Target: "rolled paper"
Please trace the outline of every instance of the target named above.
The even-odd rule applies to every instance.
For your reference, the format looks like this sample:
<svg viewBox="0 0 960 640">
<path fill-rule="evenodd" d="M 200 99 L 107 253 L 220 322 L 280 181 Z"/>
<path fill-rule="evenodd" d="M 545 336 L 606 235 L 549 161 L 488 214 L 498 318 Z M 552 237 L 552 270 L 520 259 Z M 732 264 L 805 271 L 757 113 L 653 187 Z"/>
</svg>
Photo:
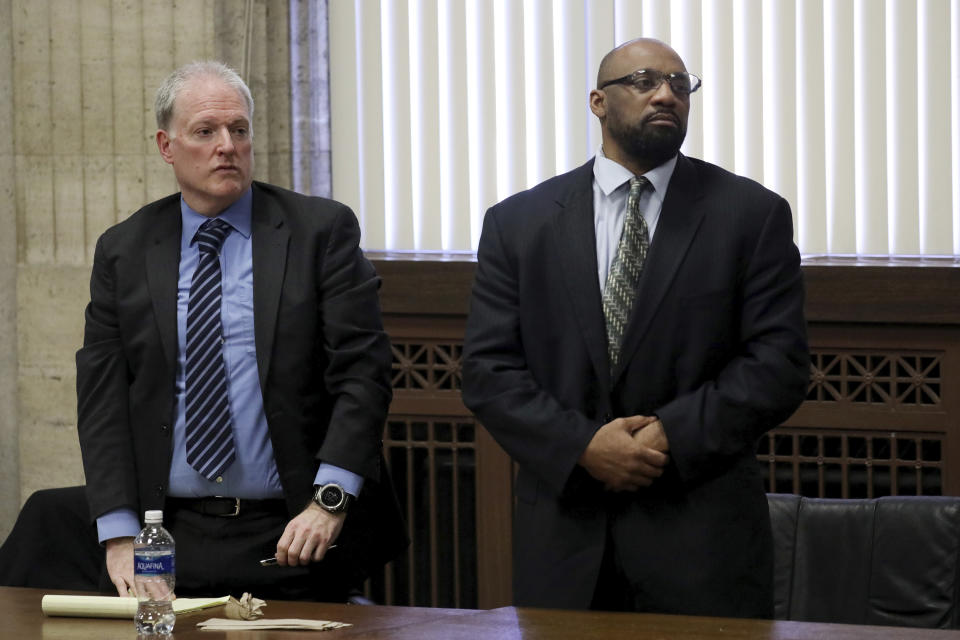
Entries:
<svg viewBox="0 0 960 640">
<path fill-rule="evenodd" d="M 133 619 L 137 611 L 138 601 L 135 597 L 63 595 L 48 595 L 43 596 L 41 606 L 43 613 L 48 616 L 109 618 L 120 618 Z M 228 603 L 229 595 L 217 598 L 178 598 L 173 601 L 174 612 L 178 615 Z"/>
</svg>

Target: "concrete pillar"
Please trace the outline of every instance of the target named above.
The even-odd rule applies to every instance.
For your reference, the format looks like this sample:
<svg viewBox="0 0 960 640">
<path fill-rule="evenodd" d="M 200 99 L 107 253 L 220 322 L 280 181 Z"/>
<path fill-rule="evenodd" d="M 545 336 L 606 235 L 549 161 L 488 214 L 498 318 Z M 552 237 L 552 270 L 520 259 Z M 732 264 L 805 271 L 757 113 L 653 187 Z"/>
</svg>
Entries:
<svg viewBox="0 0 960 640">
<path fill-rule="evenodd" d="M 327 0 L 292 0 L 291 5 L 291 32 L 289 58 L 292 62 L 290 95 L 293 109 L 293 172 L 295 188 L 306 193 L 330 197 L 332 192 L 329 81 L 328 12 Z"/>
<path fill-rule="evenodd" d="M 4 230 L 0 235 L 0 323 L 0 539 L 5 539 L 20 508 L 19 455 L 19 437 L 17 418 L 17 343 L 16 298 L 17 242 L 14 141 L 13 94 L 12 0 L 0 0 L 0 229 Z"/>
</svg>

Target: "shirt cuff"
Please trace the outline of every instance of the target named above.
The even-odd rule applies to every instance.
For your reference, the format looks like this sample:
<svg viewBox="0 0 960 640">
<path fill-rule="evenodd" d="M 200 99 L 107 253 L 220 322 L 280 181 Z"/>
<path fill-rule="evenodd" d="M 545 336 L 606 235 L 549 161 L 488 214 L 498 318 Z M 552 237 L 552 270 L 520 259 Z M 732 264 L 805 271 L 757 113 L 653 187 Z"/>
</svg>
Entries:
<svg viewBox="0 0 960 640">
<path fill-rule="evenodd" d="M 320 486 L 331 483 L 335 483 L 341 486 L 344 490 L 355 498 L 359 495 L 364 483 L 364 478 L 361 476 L 349 471 L 328 463 L 321 463 L 316 475 L 315 484 Z"/>
<path fill-rule="evenodd" d="M 135 537 L 139 533 L 141 526 L 138 518 L 136 514 L 132 509 L 126 508 L 119 508 L 108 512 L 97 518 L 98 539 L 101 544 L 109 539 L 121 537 Z"/>
</svg>

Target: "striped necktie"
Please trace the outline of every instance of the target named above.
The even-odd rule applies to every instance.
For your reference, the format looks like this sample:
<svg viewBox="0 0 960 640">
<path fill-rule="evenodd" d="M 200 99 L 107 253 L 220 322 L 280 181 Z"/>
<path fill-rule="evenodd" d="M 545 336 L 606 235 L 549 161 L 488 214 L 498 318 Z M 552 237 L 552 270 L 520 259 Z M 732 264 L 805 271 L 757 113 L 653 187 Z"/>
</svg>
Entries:
<svg viewBox="0 0 960 640">
<path fill-rule="evenodd" d="M 223 335 L 221 321 L 221 273 L 219 256 L 222 243 L 233 228 L 227 223 L 218 219 L 211 219 L 201 225 L 195 237 L 199 252 L 199 258 L 190 289 L 186 328 L 185 403 L 185 422 L 187 462 L 208 480 L 215 480 L 236 459 L 231 422 L 226 373 L 223 357 Z"/>
<path fill-rule="evenodd" d="M 636 296 L 649 244 L 649 235 L 647 226 L 639 208 L 640 196 L 650 181 L 641 176 L 632 178 L 627 203 L 627 210 L 623 228 L 617 249 L 604 288 L 602 303 L 606 326 L 609 358 L 611 373 L 615 371 L 619 363 L 620 351 L 625 331 Z"/>
</svg>

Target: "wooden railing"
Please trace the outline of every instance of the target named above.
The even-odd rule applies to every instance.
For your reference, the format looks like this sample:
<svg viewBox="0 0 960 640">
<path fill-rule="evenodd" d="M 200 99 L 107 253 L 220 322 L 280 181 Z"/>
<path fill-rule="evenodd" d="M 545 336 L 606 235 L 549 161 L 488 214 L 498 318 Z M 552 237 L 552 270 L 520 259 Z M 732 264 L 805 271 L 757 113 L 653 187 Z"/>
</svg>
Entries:
<svg viewBox="0 0 960 640">
<path fill-rule="evenodd" d="M 960 259 L 864 259 L 806 258 L 803 265 L 807 290 L 806 310 L 813 363 L 807 400 L 785 424 L 760 441 L 757 455 L 766 470 L 769 491 L 824 497 L 865 497 L 902 494 L 960 494 Z M 468 412 L 460 400 L 462 340 L 475 264 L 472 254 L 383 254 L 369 254 L 383 280 L 381 296 L 385 325 L 393 343 L 394 399 L 384 437 L 385 454 L 407 517 L 413 543 L 407 552 L 367 585 L 368 593 L 382 603 L 451 607 L 493 607 L 510 603 L 512 468 L 510 460 Z"/>
</svg>

